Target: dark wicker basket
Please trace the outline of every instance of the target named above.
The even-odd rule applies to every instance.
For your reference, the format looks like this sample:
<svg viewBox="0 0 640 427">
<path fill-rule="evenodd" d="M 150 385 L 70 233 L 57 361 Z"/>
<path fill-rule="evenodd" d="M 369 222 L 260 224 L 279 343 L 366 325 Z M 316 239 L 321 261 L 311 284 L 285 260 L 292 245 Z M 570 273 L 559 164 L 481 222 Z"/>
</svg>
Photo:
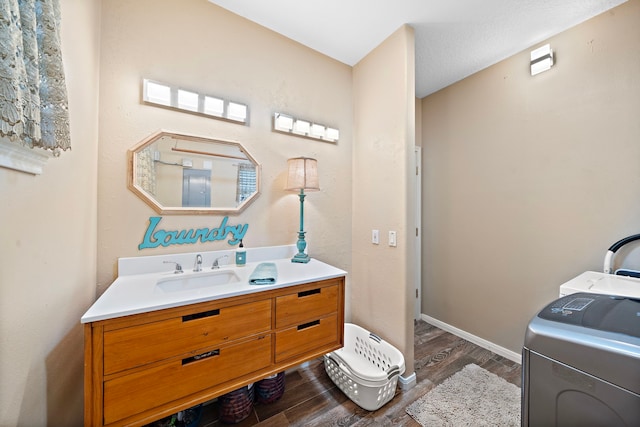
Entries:
<svg viewBox="0 0 640 427">
<path fill-rule="evenodd" d="M 220 417 L 220 421 L 224 423 L 233 424 L 239 423 L 248 417 L 252 413 L 254 398 L 254 388 L 253 384 L 241 388 L 223 395 L 218 398 Z"/>
<path fill-rule="evenodd" d="M 284 393 L 285 387 L 285 372 L 281 372 L 277 374 L 259 381 L 255 384 L 256 390 L 256 400 L 260 403 L 266 403 L 264 404 L 272 403 L 281 398 Z"/>
<path fill-rule="evenodd" d="M 178 422 L 178 413 L 172 415 L 147 425 L 149 427 L 165 427 L 169 426 L 178 427 L 198 427 L 202 414 L 203 409 L 201 404 L 188 409 L 182 411 L 182 419 Z"/>
</svg>

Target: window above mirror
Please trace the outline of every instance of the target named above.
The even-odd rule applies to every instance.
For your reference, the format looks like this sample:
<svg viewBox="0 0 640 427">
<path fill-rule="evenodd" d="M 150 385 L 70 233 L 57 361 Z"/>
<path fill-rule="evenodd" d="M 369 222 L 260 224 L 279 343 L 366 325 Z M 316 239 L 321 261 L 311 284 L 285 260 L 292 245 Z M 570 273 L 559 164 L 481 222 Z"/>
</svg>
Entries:
<svg viewBox="0 0 640 427">
<path fill-rule="evenodd" d="M 160 214 L 186 214 L 237 213 L 242 211 L 259 196 L 261 168 L 259 164 L 240 143 L 166 131 L 158 131 L 143 140 L 128 151 L 128 188 Z"/>
</svg>

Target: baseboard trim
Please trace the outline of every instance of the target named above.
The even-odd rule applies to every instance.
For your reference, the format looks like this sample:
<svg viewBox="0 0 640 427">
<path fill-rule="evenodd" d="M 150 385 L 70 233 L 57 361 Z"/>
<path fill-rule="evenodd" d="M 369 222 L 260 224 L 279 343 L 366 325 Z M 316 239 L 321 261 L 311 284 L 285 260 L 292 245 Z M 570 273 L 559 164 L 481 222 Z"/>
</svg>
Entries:
<svg viewBox="0 0 640 427">
<path fill-rule="evenodd" d="M 403 376 L 399 376 L 398 382 L 400 385 L 401 390 L 405 391 L 410 389 L 416 386 L 417 382 L 417 378 L 415 372 L 413 372 L 407 377 Z"/>
<path fill-rule="evenodd" d="M 521 355 L 491 342 L 448 324 L 421 313 L 421 318 L 428 323 L 441 329 L 451 333 L 486 349 L 517 363 L 521 363 Z"/>
</svg>

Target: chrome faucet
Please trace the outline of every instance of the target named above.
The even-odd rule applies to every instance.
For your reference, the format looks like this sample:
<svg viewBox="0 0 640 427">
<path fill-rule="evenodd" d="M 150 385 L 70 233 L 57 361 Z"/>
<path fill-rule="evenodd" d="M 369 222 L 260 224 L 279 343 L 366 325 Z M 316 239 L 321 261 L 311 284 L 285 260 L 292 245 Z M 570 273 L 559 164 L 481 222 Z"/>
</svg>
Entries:
<svg viewBox="0 0 640 427">
<path fill-rule="evenodd" d="M 193 271 L 196 272 L 202 271 L 202 257 L 199 253 L 198 255 L 197 253 L 196 258 L 194 265 Z"/>
<path fill-rule="evenodd" d="M 177 262 L 171 261 L 163 261 L 163 263 L 168 263 L 175 264 L 175 268 L 174 273 L 175 274 L 183 273 L 184 272 L 181 265 Z"/>
<path fill-rule="evenodd" d="M 228 255 L 224 255 L 217 258 L 213 261 L 213 265 L 212 265 L 211 269 L 218 269 L 220 268 L 219 261 L 220 260 L 228 257 Z"/>
</svg>

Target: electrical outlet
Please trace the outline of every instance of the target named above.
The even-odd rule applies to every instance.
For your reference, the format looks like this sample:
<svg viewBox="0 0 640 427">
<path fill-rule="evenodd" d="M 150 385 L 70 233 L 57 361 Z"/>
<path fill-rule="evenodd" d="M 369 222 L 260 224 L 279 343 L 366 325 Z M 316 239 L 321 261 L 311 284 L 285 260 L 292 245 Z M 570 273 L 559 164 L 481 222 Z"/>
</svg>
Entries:
<svg viewBox="0 0 640 427">
<path fill-rule="evenodd" d="M 388 242 L 389 246 L 394 247 L 398 246 L 397 245 L 396 236 L 396 231 L 389 231 L 389 238 Z"/>
<path fill-rule="evenodd" d="M 379 244 L 379 230 L 372 230 L 372 243 L 375 244 Z"/>
</svg>

